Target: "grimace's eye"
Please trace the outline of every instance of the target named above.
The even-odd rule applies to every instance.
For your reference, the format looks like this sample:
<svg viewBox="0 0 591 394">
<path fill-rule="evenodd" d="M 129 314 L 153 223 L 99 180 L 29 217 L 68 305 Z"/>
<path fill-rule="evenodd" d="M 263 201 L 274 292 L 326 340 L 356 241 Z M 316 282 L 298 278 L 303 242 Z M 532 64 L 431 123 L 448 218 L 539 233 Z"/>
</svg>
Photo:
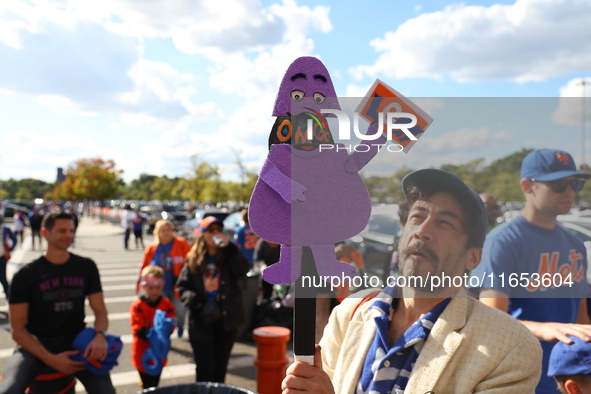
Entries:
<svg viewBox="0 0 591 394">
<path fill-rule="evenodd" d="M 326 98 L 323 94 L 316 92 L 313 97 L 314 97 L 314 101 L 318 104 L 322 104 L 325 100 Z"/>
<path fill-rule="evenodd" d="M 305 95 L 303 91 L 297 90 L 295 90 L 291 92 L 291 96 L 294 101 L 301 101 L 304 97 Z"/>
</svg>

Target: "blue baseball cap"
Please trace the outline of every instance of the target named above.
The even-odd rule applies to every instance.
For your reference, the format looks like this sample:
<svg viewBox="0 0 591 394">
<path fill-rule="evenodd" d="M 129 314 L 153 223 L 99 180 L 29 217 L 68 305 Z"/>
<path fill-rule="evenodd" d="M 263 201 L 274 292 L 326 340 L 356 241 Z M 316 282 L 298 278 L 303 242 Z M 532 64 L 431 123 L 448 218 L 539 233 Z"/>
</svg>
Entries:
<svg viewBox="0 0 591 394">
<path fill-rule="evenodd" d="M 557 342 L 552 349 L 549 360 L 548 372 L 547 375 L 551 377 L 555 376 L 570 375 L 582 375 L 591 377 L 591 343 L 585 341 L 576 337 L 568 335 L 574 341 L 570 345 L 563 342 Z"/>
<path fill-rule="evenodd" d="M 532 179 L 539 181 L 552 181 L 572 176 L 577 176 L 587 178 L 591 177 L 591 174 L 582 173 L 577 171 L 575 163 L 571 155 L 564 151 L 549 149 L 541 149 L 530 152 L 523 160 L 521 166 L 521 178 Z"/>
<path fill-rule="evenodd" d="M 476 211 L 480 211 L 480 223 L 485 235 L 488 229 L 488 220 L 485 206 L 478 193 L 469 187 L 458 177 L 446 171 L 437 169 L 422 169 L 410 173 L 403 178 L 402 183 L 402 187 L 405 198 L 409 199 L 407 194 L 411 186 L 415 186 L 449 193 L 457 197 L 461 196 L 472 202 L 472 208 Z"/>
</svg>

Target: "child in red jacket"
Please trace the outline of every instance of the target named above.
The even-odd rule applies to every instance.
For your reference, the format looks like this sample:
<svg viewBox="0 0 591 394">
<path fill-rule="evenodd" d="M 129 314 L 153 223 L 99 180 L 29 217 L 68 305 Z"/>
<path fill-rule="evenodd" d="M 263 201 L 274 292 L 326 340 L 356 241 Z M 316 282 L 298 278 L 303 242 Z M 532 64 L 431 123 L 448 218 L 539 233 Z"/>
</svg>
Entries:
<svg viewBox="0 0 591 394">
<path fill-rule="evenodd" d="M 175 307 L 170 299 L 162 296 L 162 292 L 164 284 L 164 271 L 158 266 L 146 266 L 141 273 L 141 286 L 145 289 L 145 294 L 133 302 L 130 309 L 130 316 L 133 339 L 131 353 L 132 365 L 138 370 L 141 380 L 142 389 L 158 386 L 161 370 L 154 376 L 154 371 L 146 371 L 143 360 L 144 354 L 150 347 L 150 343 L 148 339 L 148 334 L 154 323 L 154 317 L 158 309 L 166 312 L 166 317 L 171 318 L 175 318 Z M 166 365 L 167 359 L 161 360 L 162 366 Z"/>
</svg>

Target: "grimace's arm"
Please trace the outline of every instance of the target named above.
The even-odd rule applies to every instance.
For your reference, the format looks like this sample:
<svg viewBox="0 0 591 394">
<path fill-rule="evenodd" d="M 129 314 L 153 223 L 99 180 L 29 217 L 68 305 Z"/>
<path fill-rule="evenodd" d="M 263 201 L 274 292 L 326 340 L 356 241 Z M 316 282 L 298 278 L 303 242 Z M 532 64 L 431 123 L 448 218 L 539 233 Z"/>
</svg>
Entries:
<svg viewBox="0 0 591 394">
<path fill-rule="evenodd" d="M 345 170 L 349 173 L 354 173 L 359 171 L 378 153 L 381 146 L 387 143 L 387 139 L 383 132 L 376 140 L 361 140 L 360 144 L 364 144 L 369 146 L 368 151 L 355 151 L 351 153 L 349 158 L 345 164 Z M 378 122 L 372 122 L 369 126 L 366 134 L 374 135 L 378 127 Z"/>
<path fill-rule="evenodd" d="M 304 202 L 306 199 L 303 193 L 308 190 L 304 186 L 297 182 L 292 180 L 292 179 L 280 171 L 270 158 L 267 158 L 259 174 L 259 178 L 274 190 L 289 204 L 293 201 L 297 201 Z"/>
</svg>

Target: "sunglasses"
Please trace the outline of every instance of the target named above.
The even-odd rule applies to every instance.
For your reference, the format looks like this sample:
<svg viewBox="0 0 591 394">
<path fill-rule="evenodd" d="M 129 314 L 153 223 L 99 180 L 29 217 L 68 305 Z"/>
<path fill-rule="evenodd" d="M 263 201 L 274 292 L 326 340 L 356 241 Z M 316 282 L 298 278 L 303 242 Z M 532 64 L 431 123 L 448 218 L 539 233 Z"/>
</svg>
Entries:
<svg viewBox="0 0 591 394">
<path fill-rule="evenodd" d="M 221 232 L 223 231 L 223 227 L 219 226 L 214 226 L 212 225 L 206 229 L 205 232 L 210 233 Z"/>
<path fill-rule="evenodd" d="M 561 179 L 553 181 L 538 181 L 532 177 L 530 181 L 537 182 L 542 182 L 548 184 L 555 193 L 560 193 L 565 192 L 569 184 L 575 193 L 581 191 L 584 185 L 585 181 L 584 179 L 577 179 L 568 181 L 565 179 Z"/>
</svg>

